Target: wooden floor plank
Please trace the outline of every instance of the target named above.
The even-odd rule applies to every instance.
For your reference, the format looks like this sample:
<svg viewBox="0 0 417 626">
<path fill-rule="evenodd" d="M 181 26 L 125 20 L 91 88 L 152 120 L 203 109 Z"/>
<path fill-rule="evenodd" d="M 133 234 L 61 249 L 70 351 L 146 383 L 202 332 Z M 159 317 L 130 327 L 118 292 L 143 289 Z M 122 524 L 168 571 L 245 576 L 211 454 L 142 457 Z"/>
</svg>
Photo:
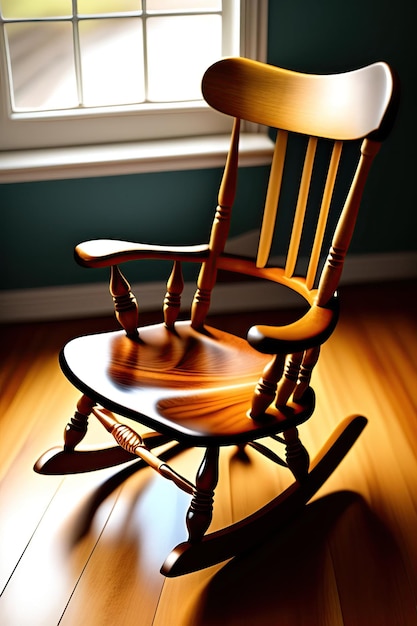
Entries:
<svg viewBox="0 0 417 626">
<path fill-rule="evenodd" d="M 121 484 L 122 468 L 65 478 L 38 476 L 31 466 L 42 451 L 60 442 L 65 421 L 71 416 L 78 393 L 66 382 L 57 365 L 58 350 L 70 336 L 91 331 L 97 320 L 84 320 L 65 323 L 18 325 L 2 328 L 2 404 L 0 418 L 0 581 L 5 588 L 0 600 L 0 623 L 5 626 L 56 626 L 122 624 L 126 626 L 251 625 L 310 626 L 317 623 L 332 626 L 417 626 L 417 325 L 416 282 L 390 285 L 377 285 L 345 289 L 340 322 L 331 340 L 326 344 L 313 379 L 318 401 L 315 417 L 299 429 L 303 441 L 313 456 L 340 420 L 353 413 L 365 414 L 370 422 L 355 446 L 295 524 L 241 558 L 177 579 L 164 579 L 158 570 L 171 546 L 185 538 L 184 515 L 190 499 L 147 469 L 134 473 Z M 276 487 L 283 486 L 289 478 L 271 471 L 271 463 L 250 450 L 250 464 L 236 458 L 232 449 L 223 453 L 213 528 L 229 523 L 270 497 Z M 192 480 L 200 451 L 187 451 L 174 461 Z M 242 334 L 251 319 L 245 315 L 238 319 L 227 316 L 214 320 Z M 108 435 L 93 423 L 87 437 L 96 442 L 108 441 Z M 108 320 L 98 320 L 99 327 L 111 326 Z M 273 319 L 274 313 L 265 313 L 264 320 Z M 165 503 L 162 513 L 157 501 Z"/>
<path fill-rule="evenodd" d="M 150 474 L 151 470 L 143 470 L 142 475 L 131 477 L 124 486 L 112 513 L 76 587 L 64 615 L 61 624 L 69 626 L 79 622 L 91 623 L 92 615 L 95 624 L 131 624 L 139 622 L 145 626 L 152 625 L 164 579 L 159 570 L 165 557 L 176 542 L 182 540 L 184 531 L 179 521 L 184 519 L 182 499 L 175 490 L 161 478 Z M 73 559 L 83 561 L 83 551 L 79 545 Z M 92 539 L 88 536 L 81 542 L 89 544 Z M 169 509 L 169 515 L 164 515 L 165 504 Z"/>
<path fill-rule="evenodd" d="M 36 626 L 46 626 L 58 623 L 69 599 L 94 546 L 111 511 L 111 498 L 107 503 L 102 515 L 95 517 L 96 522 L 89 534 L 89 544 L 84 547 L 82 558 L 73 566 L 73 542 L 82 521 L 82 502 L 98 489 L 105 474 L 112 473 L 107 470 L 100 472 L 101 479 L 96 475 L 79 476 L 64 480 L 49 505 L 34 531 L 32 536 L 21 557 L 15 570 L 2 595 L 0 603 L 0 623 Z"/>
</svg>

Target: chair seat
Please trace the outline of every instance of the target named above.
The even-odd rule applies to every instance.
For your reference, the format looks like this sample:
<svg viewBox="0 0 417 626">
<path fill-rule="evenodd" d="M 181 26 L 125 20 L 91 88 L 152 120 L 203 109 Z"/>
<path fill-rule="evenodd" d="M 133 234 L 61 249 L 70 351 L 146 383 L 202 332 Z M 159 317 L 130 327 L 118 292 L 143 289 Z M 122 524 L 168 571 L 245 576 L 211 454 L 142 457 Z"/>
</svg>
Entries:
<svg viewBox="0 0 417 626">
<path fill-rule="evenodd" d="M 119 331 L 76 338 L 67 344 L 61 354 L 61 366 L 72 383 L 84 393 L 105 407 L 119 414 L 136 420 L 158 431 L 182 438 L 190 437 L 195 445 L 222 444 L 242 442 L 280 431 L 306 420 L 312 413 L 314 402 L 312 393 L 308 394 L 303 405 L 291 403 L 281 411 L 270 407 L 261 419 L 253 420 L 249 414 L 254 389 L 264 366 L 270 361 L 270 356 L 258 353 L 244 339 L 208 326 L 203 332 L 194 330 L 189 321 L 177 323 L 174 332 L 162 324 L 140 328 L 140 341 L 129 339 L 123 331 Z"/>
</svg>

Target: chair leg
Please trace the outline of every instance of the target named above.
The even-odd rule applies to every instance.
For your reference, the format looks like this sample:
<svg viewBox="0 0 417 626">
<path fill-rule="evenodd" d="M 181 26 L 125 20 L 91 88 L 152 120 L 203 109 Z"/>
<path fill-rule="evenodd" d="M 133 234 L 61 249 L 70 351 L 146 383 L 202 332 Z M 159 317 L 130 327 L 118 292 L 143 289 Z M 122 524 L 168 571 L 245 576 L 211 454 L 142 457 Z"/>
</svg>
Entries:
<svg viewBox="0 0 417 626">
<path fill-rule="evenodd" d="M 299 439 L 298 431 L 295 427 L 283 432 L 283 434 L 286 444 L 286 459 L 288 467 L 299 482 L 303 482 L 308 476 L 309 467 L 310 461 L 308 453 L 306 449 Z"/>
<path fill-rule="evenodd" d="M 91 412 L 96 403 L 86 396 L 84 394 L 77 403 L 77 409 L 65 429 L 64 436 L 64 450 L 67 452 L 73 451 L 75 448 L 82 440 L 86 434 L 88 427 L 88 418 Z"/>
<path fill-rule="evenodd" d="M 162 574 L 169 577 L 180 576 L 219 563 L 253 548 L 273 533 L 274 537 L 283 528 L 298 514 L 329 477 L 350 449 L 368 422 L 363 416 L 354 415 L 342 422 L 313 461 L 306 480 L 293 482 L 288 488 L 269 503 L 251 515 L 223 529 L 204 535 L 201 541 L 195 542 L 188 541 L 176 546 L 168 556 L 161 569 Z"/>
<path fill-rule="evenodd" d="M 187 512 L 186 518 L 186 522 L 189 535 L 189 542 L 194 543 L 201 540 L 210 525 L 212 518 L 214 491 L 218 481 L 218 473 L 219 447 L 211 447 L 206 449 L 203 460 L 199 468 L 196 479 L 196 484 L 190 506 Z"/>
</svg>

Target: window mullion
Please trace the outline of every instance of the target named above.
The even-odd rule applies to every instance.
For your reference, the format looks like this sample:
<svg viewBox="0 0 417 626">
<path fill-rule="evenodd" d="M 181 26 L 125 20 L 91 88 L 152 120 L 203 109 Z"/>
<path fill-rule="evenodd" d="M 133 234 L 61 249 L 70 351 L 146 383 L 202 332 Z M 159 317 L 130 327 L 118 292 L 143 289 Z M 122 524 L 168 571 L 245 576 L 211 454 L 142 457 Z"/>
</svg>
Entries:
<svg viewBox="0 0 417 626">
<path fill-rule="evenodd" d="M 145 102 L 149 102 L 149 79 L 148 56 L 147 31 L 147 0 L 142 0 L 142 31 L 143 51 L 144 73 L 144 84 L 145 98 Z"/>
<path fill-rule="evenodd" d="M 72 18 L 74 58 L 76 77 L 77 95 L 79 107 L 82 107 L 84 102 L 82 69 L 81 56 L 79 29 L 78 6 L 78 0 L 72 0 Z"/>
</svg>

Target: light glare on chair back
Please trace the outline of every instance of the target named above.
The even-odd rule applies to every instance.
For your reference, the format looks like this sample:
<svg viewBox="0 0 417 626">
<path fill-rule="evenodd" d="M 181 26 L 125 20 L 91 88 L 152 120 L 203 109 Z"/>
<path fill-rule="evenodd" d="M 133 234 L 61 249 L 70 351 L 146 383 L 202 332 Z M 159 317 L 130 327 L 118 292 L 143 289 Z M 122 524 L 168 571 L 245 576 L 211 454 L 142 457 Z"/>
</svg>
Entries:
<svg viewBox="0 0 417 626">
<path fill-rule="evenodd" d="M 330 75 L 311 75 L 284 69 L 241 58 L 228 58 L 210 67 L 203 77 L 202 90 L 205 99 L 211 107 L 229 115 L 268 126 L 325 138 L 344 140 L 360 139 L 378 130 L 378 140 L 383 139 L 381 125 L 390 103 L 395 79 L 389 66 L 382 61 L 354 71 Z"/>
</svg>

